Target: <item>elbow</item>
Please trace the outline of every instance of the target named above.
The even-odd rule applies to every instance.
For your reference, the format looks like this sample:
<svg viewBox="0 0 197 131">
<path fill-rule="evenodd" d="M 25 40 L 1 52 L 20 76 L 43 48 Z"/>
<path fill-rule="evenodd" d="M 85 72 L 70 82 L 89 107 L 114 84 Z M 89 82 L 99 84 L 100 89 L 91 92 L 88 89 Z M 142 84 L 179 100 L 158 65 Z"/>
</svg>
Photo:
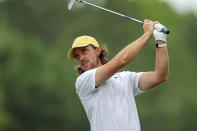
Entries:
<svg viewBox="0 0 197 131">
<path fill-rule="evenodd" d="M 163 78 L 164 82 L 168 80 L 168 77 L 169 71 L 167 71 Z"/>
<path fill-rule="evenodd" d="M 168 79 L 169 78 L 164 78 L 162 79 L 161 79 L 160 83 L 163 83 L 167 81 Z"/>
<path fill-rule="evenodd" d="M 168 75 L 164 76 L 163 76 L 159 78 L 159 83 L 163 83 L 168 80 Z"/>
<path fill-rule="evenodd" d="M 168 80 L 168 76 L 169 72 L 167 71 L 163 72 L 156 72 L 157 75 L 156 76 L 158 83 L 162 83 Z"/>
</svg>

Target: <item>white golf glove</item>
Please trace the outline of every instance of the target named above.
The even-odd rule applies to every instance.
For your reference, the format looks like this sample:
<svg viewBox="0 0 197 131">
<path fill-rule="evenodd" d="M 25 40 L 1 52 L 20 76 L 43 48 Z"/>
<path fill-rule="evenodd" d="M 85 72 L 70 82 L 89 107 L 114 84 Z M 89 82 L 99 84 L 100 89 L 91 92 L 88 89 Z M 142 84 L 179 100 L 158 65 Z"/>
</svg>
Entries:
<svg viewBox="0 0 197 131">
<path fill-rule="evenodd" d="M 164 42 L 167 42 L 166 38 L 167 36 L 168 35 L 160 31 L 164 28 L 167 29 L 166 27 L 159 23 L 157 24 L 155 24 L 154 27 L 153 35 L 155 39 L 155 41 L 160 40 Z"/>
</svg>

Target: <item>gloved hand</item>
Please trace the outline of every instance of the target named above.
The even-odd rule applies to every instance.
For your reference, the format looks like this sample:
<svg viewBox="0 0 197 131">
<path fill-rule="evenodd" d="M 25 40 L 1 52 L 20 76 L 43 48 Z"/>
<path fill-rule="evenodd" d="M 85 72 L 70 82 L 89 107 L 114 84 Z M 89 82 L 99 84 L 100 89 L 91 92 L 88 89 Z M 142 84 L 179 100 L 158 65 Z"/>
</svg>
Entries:
<svg viewBox="0 0 197 131">
<path fill-rule="evenodd" d="M 154 27 L 153 35 L 155 39 L 155 41 L 159 40 L 165 42 L 167 42 L 166 38 L 167 36 L 168 35 L 160 31 L 164 28 L 167 29 L 166 27 L 159 23 L 157 24 L 155 24 Z"/>
</svg>

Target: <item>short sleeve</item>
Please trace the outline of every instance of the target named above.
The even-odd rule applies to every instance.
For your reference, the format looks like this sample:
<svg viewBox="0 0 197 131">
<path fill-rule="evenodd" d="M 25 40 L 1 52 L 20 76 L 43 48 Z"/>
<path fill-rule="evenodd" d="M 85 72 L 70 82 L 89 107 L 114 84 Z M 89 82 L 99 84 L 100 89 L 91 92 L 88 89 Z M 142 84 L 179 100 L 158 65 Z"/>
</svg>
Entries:
<svg viewBox="0 0 197 131">
<path fill-rule="evenodd" d="M 136 96 L 144 92 L 145 91 L 142 91 L 139 87 L 139 82 L 140 78 L 143 73 L 144 72 L 135 73 L 137 72 L 130 72 L 129 77 L 132 84 L 133 89 L 133 93 L 135 97 Z"/>
<path fill-rule="evenodd" d="M 80 98 L 82 99 L 86 99 L 92 92 L 96 90 L 95 85 L 95 81 L 96 69 L 93 69 L 89 70 L 80 75 L 77 79 L 76 82 L 75 87 L 76 85 L 76 91 Z"/>
</svg>

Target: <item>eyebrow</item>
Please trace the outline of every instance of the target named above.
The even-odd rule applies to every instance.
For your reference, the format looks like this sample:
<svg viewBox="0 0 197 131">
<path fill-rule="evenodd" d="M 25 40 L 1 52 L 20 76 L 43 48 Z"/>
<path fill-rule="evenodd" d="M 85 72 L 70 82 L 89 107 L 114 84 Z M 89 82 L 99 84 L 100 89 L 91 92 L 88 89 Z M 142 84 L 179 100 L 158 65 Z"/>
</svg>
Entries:
<svg viewBox="0 0 197 131">
<path fill-rule="evenodd" d="M 83 48 L 79 49 L 79 53 L 80 52 L 84 49 L 87 49 L 87 47 L 81 47 Z M 76 50 L 74 50 L 73 52 L 74 54 Z"/>
<path fill-rule="evenodd" d="M 77 54 L 75 49 L 73 52 L 74 55 L 78 55 L 78 53 Z M 82 47 L 81 50 L 80 48 L 78 52 L 81 52 L 83 49 Z M 85 46 L 85 48 L 86 48 L 86 47 Z"/>
</svg>

